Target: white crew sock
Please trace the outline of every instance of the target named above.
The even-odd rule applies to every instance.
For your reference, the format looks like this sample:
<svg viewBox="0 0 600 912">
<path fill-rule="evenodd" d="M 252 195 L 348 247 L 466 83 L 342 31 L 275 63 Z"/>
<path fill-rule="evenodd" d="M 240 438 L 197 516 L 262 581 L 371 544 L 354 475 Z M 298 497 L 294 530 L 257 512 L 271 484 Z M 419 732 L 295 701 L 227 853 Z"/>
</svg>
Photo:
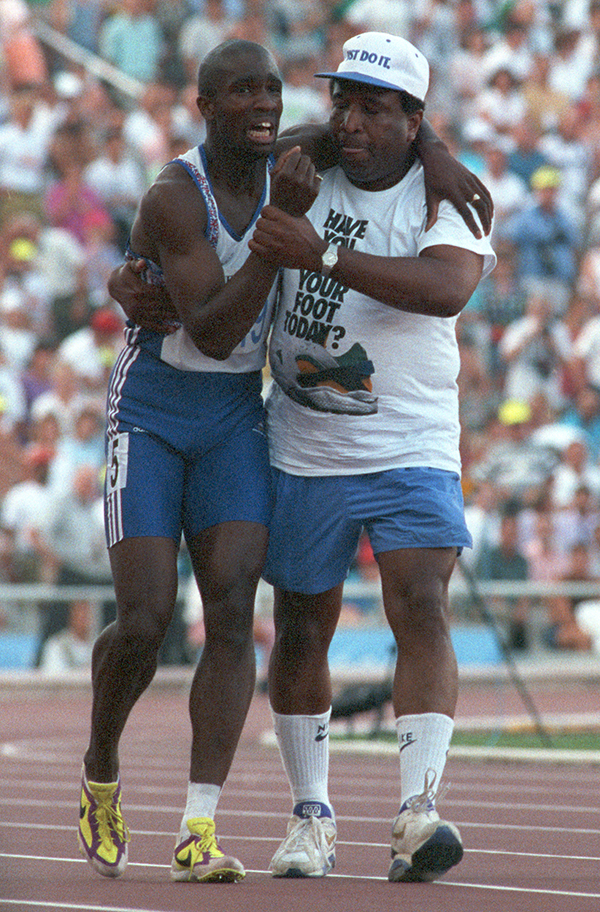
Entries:
<svg viewBox="0 0 600 912">
<path fill-rule="evenodd" d="M 331 709 L 320 715 L 284 715 L 272 712 L 273 724 L 283 764 L 289 780 L 294 806 L 303 801 L 317 801 L 327 805 L 331 809 L 328 793 L 329 742 L 329 724 Z"/>
<path fill-rule="evenodd" d="M 448 716 L 437 713 L 420 714 L 400 716 L 396 721 L 400 756 L 401 807 L 410 798 L 423 792 L 425 787 L 425 776 L 428 771 L 435 773 L 434 790 L 439 788 L 446 761 L 454 726 L 453 720 Z"/>
<path fill-rule="evenodd" d="M 187 825 L 187 819 L 205 817 L 214 820 L 216 810 L 222 787 L 216 784 L 204 783 L 197 783 L 189 781 L 188 788 L 186 806 L 181 823 L 179 837 L 181 841 L 189 836 L 189 831 Z"/>
</svg>

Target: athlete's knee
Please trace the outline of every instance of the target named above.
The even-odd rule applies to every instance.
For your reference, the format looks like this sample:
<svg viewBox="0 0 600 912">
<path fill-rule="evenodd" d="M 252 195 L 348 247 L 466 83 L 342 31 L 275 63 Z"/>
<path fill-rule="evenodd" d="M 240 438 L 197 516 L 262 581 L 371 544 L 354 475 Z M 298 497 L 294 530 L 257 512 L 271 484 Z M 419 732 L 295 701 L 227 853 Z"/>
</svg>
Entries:
<svg viewBox="0 0 600 912">
<path fill-rule="evenodd" d="M 114 635 L 133 650 L 148 652 L 158 651 L 163 641 L 173 613 L 173 606 L 159 606 L 148 604 L 144 605 L 118 605 L 117 618 Z"/>
</svg>

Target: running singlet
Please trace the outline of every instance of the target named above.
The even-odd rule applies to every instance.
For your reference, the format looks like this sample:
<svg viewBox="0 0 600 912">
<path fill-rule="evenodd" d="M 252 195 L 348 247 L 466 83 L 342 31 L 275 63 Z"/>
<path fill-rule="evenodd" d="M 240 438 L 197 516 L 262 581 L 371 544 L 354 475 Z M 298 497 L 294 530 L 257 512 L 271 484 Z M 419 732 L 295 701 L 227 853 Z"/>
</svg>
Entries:
<svg viewBox="0 0 600 912">
<path fill-rule="evenodd" d="M 276 282 L 253 327 L 226 360 L 217 360 L 200 353 L 183 327 L 179 324 L 174 332 L 167 336 L 129 325 L 125 335 L 127 343 L 142 346 L 166 363 L 180 370 L 238 373 L 260 370 L 265 366 L 267 339 L 271 323 L 276 290 Z M 264 191 L 251 221 L 243 235 L 237 234 L 219 212 L 206 168 L 206 160 L 203 145 L 192 149 L 173 161 L 186 169 L 204 199 L 208 216 L 207 239 L 213 247 L 224 269 L 226 280 L 239 270 L 249 255 L 248 240 L 252 235 L 256 220 L 269 197 L 270 181 L 270 170 L 274 163 L 273 158 L 269 159 Z M 148 266 L 142 276 L 148 283 L 159 285 L 163 284 L 162 274 L 159 266 L 147 259 Z M 138 252 L 128 248 L 128 258 L 138 258 Z"/>
</svg>

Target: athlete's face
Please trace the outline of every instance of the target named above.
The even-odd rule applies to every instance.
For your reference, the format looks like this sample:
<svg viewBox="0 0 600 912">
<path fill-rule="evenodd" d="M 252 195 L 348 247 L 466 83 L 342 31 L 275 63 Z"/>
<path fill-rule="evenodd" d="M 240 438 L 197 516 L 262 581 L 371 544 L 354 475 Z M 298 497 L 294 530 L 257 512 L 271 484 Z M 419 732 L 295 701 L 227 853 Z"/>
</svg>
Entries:
<svg viewBox="0 0 600 912">
<path fill-rule="evenodd" d="M 418 131 L 422 118 L 422 112 L 410 115 L 405 114 L 401 105 L 400 95 L 396 92 L 345 80 L 335 80 L 332 89 L 332 112 L 330 121 L 340 154 L 340 163 L 349 180 L 356 185 L 368 190 L 380 190 L 392 186 L 400 180 L 406 171 L 408 151 Z"/>
<path fill-rule="evenodd" d="M 209 99 L 199 98 L 198 105 L 205 119 L 213 141 L 225 146 L 260 155 L 267 155 L 273 151 L 282 110 L 282 83 L 275 60 L 267 51 L 252 49 L 229 55 L 226 68 L 215 94 Z"/>
</svg>

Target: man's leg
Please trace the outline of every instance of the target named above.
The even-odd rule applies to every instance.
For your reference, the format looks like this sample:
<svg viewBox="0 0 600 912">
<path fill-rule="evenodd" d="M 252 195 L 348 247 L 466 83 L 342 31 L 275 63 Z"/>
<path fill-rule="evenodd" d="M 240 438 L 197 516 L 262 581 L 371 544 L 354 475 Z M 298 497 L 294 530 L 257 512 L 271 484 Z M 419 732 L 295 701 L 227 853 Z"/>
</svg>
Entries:
<svg viewBox="0 0 600 912">
<path fill-rule="evenodd" d="M 118 747 L 121 735 L 132 708 L 155 674 L 158 653 L 173 611 L 177 589 L 177 547 L 175 541 L 167 538 L 147 537 L 122 540 L 109 549 L 118 609 L 116 621 L 102 632 L 95 643 L 92 660 L 92 678 L 93 696 L 90 741 L 85 755 L 80 815 L 79 844 L 84 855 L 98 873 L 112 877 L 120 875 L 126 867 L 128 831 L 121 814 Z"/>
<path fill-rule="evenodd" d="M 276 877 L 317 877 L 326 875 L 334 866 L 336 831 L 334 817 L 328 794 L 329 739 L 328 730 L 331 707 L 331 684 L 328 661 L 328 650 L 340 614 L 343 585 L 339 585 L 324 593 L 313 595 L 305 595 L 276 589 L 274 613 L 275 625 L 275 640 L 269 667 L 269 691 L 275 731 L 284 767 L 288 776 L 293 800 L 293 810 L 286 837 L 271 861 L 270 870 Z"/>
<path fill-rule="evenodd" d="M 389 874 L 391 881 L 413 881 L 432 880 L 460 861 L 463 853 L 460 835 L 452 824 L 440 820 L 435 808 L 435 797 L 445 765 L 453 728 L 453 720 L 458 690 L 457 664 L 446 618 L 449 579 L 456 559 L 456 548 L 441 549 L 406 549 L 378 553 L 385 611 L 396 641 L 397 659 L 393 687 L 393 703 L 399 740 L 401 783 L 400 812 L 393 825 L 392 845 L 393 859 Z"/>
<path fill-rule="evenodd" d="M 246 522 L 228 522 L 209 528 L 187 542 L 202 600 L 206 638 L 192 685 L 189 704 L 192 729 L 192 743 L 187 802 L 172 865 L 172 878 L 177 880 L 228 881 L 240 880 L 244 875 L 244 869 L 238 860 L 223 853 L 214 836 L 214 818 L 221 789 L 229 772 L 245 721 L 255 685 L 256 665 L 253 632 L 254 600 L 267 546 L 267 530 L 263 524 Z"/>
</svg>

